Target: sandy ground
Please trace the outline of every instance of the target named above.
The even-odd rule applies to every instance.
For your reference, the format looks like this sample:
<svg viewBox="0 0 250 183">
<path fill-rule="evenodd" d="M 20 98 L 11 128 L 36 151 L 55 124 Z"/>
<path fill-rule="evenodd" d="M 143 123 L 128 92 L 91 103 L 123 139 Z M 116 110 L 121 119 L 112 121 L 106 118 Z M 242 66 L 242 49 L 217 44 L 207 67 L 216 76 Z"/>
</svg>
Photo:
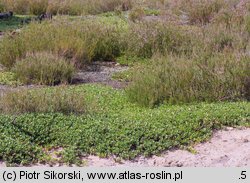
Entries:
<svg viewBox="0 0 250 183">
<path fill-rule="evenodd" d="M 133 161 L 126 161 L 116 162 L 114 158 L 104 159 L 94 156 L 90 156 L 82 159 L 86 161 L 86 166 L 95 167 L 118 167 L 116 166 L 125 167 L 250 167 L 250 128 L 242 128 L 238 129 L 232 128 L 227 128 L 221 131 L 215 132 L 211 140 L 205 143 L 199 144 L 194 147 L 196 154 L 183 150 L 167 151 L 160 156 L 155 156 L 148 158 L 140 157 Z M 6 165 L 2 162 L 0 162 L 0 167 L 4 167 Z M 50 166 L 48 165 L 34 165 L 37 166 Z"/>
</svg>

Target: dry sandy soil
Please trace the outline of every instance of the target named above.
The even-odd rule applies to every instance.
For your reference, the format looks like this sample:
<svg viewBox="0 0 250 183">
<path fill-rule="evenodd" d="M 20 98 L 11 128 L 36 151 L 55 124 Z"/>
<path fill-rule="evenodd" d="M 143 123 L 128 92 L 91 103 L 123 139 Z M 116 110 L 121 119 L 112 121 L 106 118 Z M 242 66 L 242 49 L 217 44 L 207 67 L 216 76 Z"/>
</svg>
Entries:
<svg viewBox="0 0 250 183">
<path fill-rule="evenodd" d="M 184 167 L 250 167 L 250 128 L 227 128 L 221 131 L 215 132 L 211 140 L 205 143 L 199 144 L 194 147 L 196 154 L 194 154 L 184 150 L 167 151 L 160 156 L 155 156 L 148 158 L 141 157 L 133 161 L 123 161 L 118 163 L 112 158 L 106 159 L 102 159 L 95 156 L 90 156 L 86 158 L 82 158 L 86 161 L 86 166 L 95 167 L 114 167 L 118 166 L 123 167 Z M 6 165 L 0 162 L 0 167 L 4 167 Z M 37 166 L 50 166 L 48 165 L 34 165 Z"/>
</svg>

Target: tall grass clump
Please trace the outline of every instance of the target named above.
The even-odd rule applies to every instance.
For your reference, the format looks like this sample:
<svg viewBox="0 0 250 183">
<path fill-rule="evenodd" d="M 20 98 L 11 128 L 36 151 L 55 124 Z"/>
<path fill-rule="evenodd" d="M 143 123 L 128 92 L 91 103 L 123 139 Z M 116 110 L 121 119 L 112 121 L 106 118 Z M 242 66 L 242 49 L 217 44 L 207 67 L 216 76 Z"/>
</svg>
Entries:
<svg viewBox="0 0 250 183">
<path fill-rule="evenodd" d="M 133 81 L 127 90 L 127 94 L 129 99 L 143 106 L 153 106 L 164 102 L 172 104 L 179 103 L 183 103 L 201 101 L 208 101 L 206 102 L 229 100 L 235 100 L 249 97 L 249 90 L 246 83 L 249 82 L 249 71 L 250 67 L 249 62 L 249 58 L 238 58 L 233 55 L 227 56 L 222 54 L 210 58 L 188 59 L 184 57 L 179 57 L 173 56 L 163 57 L 159 56 L 152 59 L 150 64 L 143 69 L 139 70 L 134 74 Z"/>
<path fill-rule="evenodd" d="M 192 0 L 188 1 L 184 0 L 180 0 L 176 1 L 171 1 L 174 11 L 178 14 L 183 16 L 183 15 L 187 17 L 190 24 L 194 24 L 203 25 L 210 23 L 211 21 L 214 17 L 222 8 L 226 6 L 226 2 L 223 0 Z"/>
<path fill-rule="evenodd" d="M 1 12 L 5 10 L 5 6 L 4 3 L 0 0 L 0 12 Z"/>
<path fill-rule="evenodd" d="M 167 23 L 151 22 L 129 23 L 118 17 L 111 18 L 107 17 L 98 17 L 94 18 L 90 18 L 71 20 L 68 18 L 60 18 L 57 22 L 53 21 L 48 21 L 41 24 L 37 23 L 33 23 L 24 28 L 19 35 L 4 38 L 0 47 L 0 63 L 8 68 L 12 68 L 16 61 L 24 57 L 27 53 L 38 52 L 51 52 L 62 56 L 73 61 L 72 62 L 78 66 L 92 61 L 101 60 L 107 61 L 114 60 L 121 55 L 125 55 L 129 57 L 134 57 L 151 58 L 155 52 L 163 54 L 173 53 L 179 55 L 192 55 L 194 50 L 197 49 L 203 48 L 200 31 L 192 28 L 189 30 L 186 26 L 172 25 Z"/>
<path fill-rule="evenodd" d="M 59 20 L 58 22 L 49 21 L 41 24 L 37 23 L 33 23 L 23 29 L 21 33 L 13 38 L 14 37 L 6 37 L 2 40 L 2 44 L 0 46 L 0 63 L 8 68 L 12 68 L 16 61 L 24 57 L 27 53 L 38 52 L 51 52 L 72 60 L 73 63 L 77 65 L 81 65 L 94 60 L 112 60 L 121 53 L 123 47 L 120 33 L 126 29 L 122 20 L 112 20 L 110 23 L 105 16 L 101 18 L 70 21 L 68 18 Z"/>
<path fill-rule="evenodd" d="M 154 22 L 139 22 L 141 23 L 134 24 L 132 23 L 129 28 L 129 36 L 126 37 L 127 43 L 127 54 L 141 57 L 150 58 L 157 52 L 163 54 L 169 53 L 169 52 L 177 54 L 190 54 L 193 52 L 193 48 L 194 44 L 199 45 L 198 34 L 194 31 L 188 31 L 183 27 L 166 23 Z"/>
<path fill-rule="evenodd" d="M 1 0 L 2 3 L 4 7 L 5 11 L 12 11 L 16 14 L 28 14 L 29 10 L 29 0 Z"/>
<path fill-rule="evenodd" d="M 82 15 L 84 12 L 84 1 L 80 0 L 62 0 L 64 1 L 58 0 L 52 0 L 54 1 L 50 1 L 47 8 L 47 12 L 51 13 L 55 15 L 57 14 L 72 15 Z"/>
<path fill-rule="evenodd" d="M 123 10 L 127 10 L 131 8 L 133 4 L 131 0 L 0 0 L 1 3 L 3 8 L 7 10 L 11 10 L 18 14 L 32 14 L 39 15 L 39 14 L 47 12 L 55 14 L 73 15 L 94 14 L 105 13 L 103 12 L 113 11 L 117 9 Z"/>
<path fill-rule="evenodd" d="M 247 15 L 245 18 L 245 29 L 248 33 L 250 36 L 250 15 Z"/>
<path fill-rule="evenodd" d="M 19 61 L 15 64 L 14 68 L 12 69 L 16 76 L 22 83 L 29 84 L 55 85 L 58 84 L 63 83 L 67 83 L 71 82 L 73 75 L 75 71 L 74 66 L 68 62 L 68 61 L 61 57 L 59 57 L 49 53 L 35 53 L 37 54 L 32 54 L 28 55 L 23 59 Z"/>
<path fill-rule="evenodd" d="M 100 0 L 85 0 L 84 5 L 84 12 L 88 14 L 97 14 L 111 11 L 115 11 L 116 9 L 125 10 L 131 9 L 133 1 L 129 0 L 104 0 L 106 1 Z"/>
<path fill-rule="evenodd" d="M 47 9 L 47 13 L 48 12 L 55 14 L 74 15 L 84 15 L 91 14 L 93 15 L 107 12 L 111 11 L 120 10 L 124 11 L 128 10 L 132 8 L 133 4 L 131 0 L 62 0 L 54 0 L 49 2 Z"/>
<path fill-rule="evenodd" d="M 23 43 L 24 43 L 24 39 L 23 41 L 22 38 L 18 36 L 13 39 L 14 38 L 6 36 L 1 40 L 0 49 L 0 64 L 1 64 L 7 68 L 11 68 L 15 64 L 16 60 L 21 58 L 24 54 L 26 48 Z"/>
<path fill-rule="evenodd" d="M 203 47 L 210 51 L 214 53 L 219 52 L 223 52 L 227 50 L 229 52 L 237 52 L 241 53 L 246 51 L 247 46 L 249 42 L 249 38 L 244 29 L 243 29 L 239 27 L 235 28 L 231 28 L 229 29 L 222 25 L 211 25 L 205 29 L 204 30 L 203 43 Z"/>
<path fill-rule="evenodd" d="M 29 12 L 30 14 L 39 15 L 46 12 L 47 11 L 48 3 L 49 5 L 49 0 L 29 0 Z"/>
<path fill-rule="evenodd" d="M 0 97 L 0 111 L 5 114 L 13 114 L 34 113 L 55 113 L 72 114 L 70 113 L 77 114 L 84 114 L 87 110 L 84 93 L 71 92 L 63 87 L 57 87 L 52 90 L 40 89 L 23 89 L 15 91 L 8 92 Z"/>
</svg>

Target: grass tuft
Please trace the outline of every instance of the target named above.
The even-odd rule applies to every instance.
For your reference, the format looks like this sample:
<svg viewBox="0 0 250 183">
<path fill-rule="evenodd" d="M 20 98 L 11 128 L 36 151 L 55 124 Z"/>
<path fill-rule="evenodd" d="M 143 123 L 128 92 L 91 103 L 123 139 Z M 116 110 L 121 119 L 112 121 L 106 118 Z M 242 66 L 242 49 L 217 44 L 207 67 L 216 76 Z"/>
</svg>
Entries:
<svg viewBox="0 0 250 183">
<path fill-rule="evenodd" d="M 73 114 L 71 113 L 78 114 L 82 114 L 86 112 L 86 106 L 84 94 L 75 93 L 73 92 L 69 92 L 65 91 L 66 87 L 59 87 L 49 91 L 42 89 L 31 89 L 33 90 L 24 89 L 16 91 L 12 91 L 4 94 L 0 100 L 0 109 L 3 113 L 8 114 L 13 114 L 34 113 L 54 113 Z"/>
<path fill-rule="evenodd" d="M 249 92 L 248 85 L 246 84 L 249 79 L 249 57 L 239 59 L 232 55 L 231 56 L 219 55 L 221 56 L 212 57 L 208 59 L 204 59 L 200 58 L 191 60 L 186 58 L 179 58 L 174 56 L 162 57 L 155 57 L 148 66 L 136 71 L 132 83 L 127 90 L 128 98 L 132 101 L 136 102 L 144 106 L 153 106 L 165 102 L 172 104 L 178 103 L 195 102 L 207 101 L 208 102 L 217 101 L 245 99 L 249 98 L 248 94 Z"/>
<path fill-rule="evenodd" d="M 28 55 L 23 59 L 17 62 L 12 70 L 20 81 L 25 84 L 30 84 L 51 85 L 57 85 L 62 83 L 66 84 L 71 82 L 74 74 L 75 72 L 74 66 L 67 61 L 63 58 L 47 53 L 38 53 L 34 54 Z"/>
</svg>

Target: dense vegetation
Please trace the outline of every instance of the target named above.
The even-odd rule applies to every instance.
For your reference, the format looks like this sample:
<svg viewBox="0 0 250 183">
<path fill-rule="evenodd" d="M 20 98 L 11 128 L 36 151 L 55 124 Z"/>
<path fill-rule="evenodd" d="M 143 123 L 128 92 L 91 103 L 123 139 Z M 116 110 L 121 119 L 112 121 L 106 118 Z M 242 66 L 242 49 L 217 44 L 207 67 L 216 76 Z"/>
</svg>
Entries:
<svg viewBox="0 0 250 183">
<path fill-rule="evenodd" d="M 130 0 L 104 0 L 106 1 L 100 0 L 45 0 L 14 0 L 16 1 L 10 0 L 1 0 L 0 3 L 0 10 L 12 10 L 17 13 L 20 14 L 33 14 L 38 15 L 47 11 L 48 12 L 55 14 L 62 14 L 77 15 L 92 14 L 96 14 L 104 12 L 113 11 L 117 9 L 126 10 L 128 10 L 132 5 L 132 1 Z"/>
<path fill-rule="evenodd" d="M 76 114 L 81 114 L 87 112 L 87 106 L 84 95 L 80 93 L 66 91 L 65 87 L 61 87 L 50 91 L 43 89 L 30 90 L 24 89 L 17 91 L 13 91 L 9 92 L 0 99 L 0 108 L 3 113 L 10 114 L 35 113 L 51 113 Z"/>
<path fill-rule="evenodd" d="M 116 91 L 111 88 L 94 85 L 86 85 L 75 87 L 70 87 L 64 92 L 80 94 L 84 93 L 85 99 L 89 104 L 93 102 L 97 111 L 89 112 L 87 114 L 78 116 L 74 115 L 64 115 L 60 113 L 28 113 L 15 116 L 0 115 L 0 134 L 1 138 L 0 145 L 0 156 L 7 162 L 12 163 L 23 164 L 40 161 L 53 161 L 53 159 L 48 159 L 50 151 L 57 147 L 61 147 L 65 149 L 61 154 L 62 158 L 61 161 L 64 161 L 64 156 L 72 157 L 65 162 L 74 163 L 82 156 L 89 154 L 96 154 L 102 157 L 110 155 L 115 155 L 126 159 L 130 159 L 142 154 L 146 156 L 159 153 L 166 149 L 177 147 L 185 146 L 204 141 L 211 136 L 213 129 L 219 129 L 225 125 L 233 126 L 238 125 L 250 126 L 250 117 L 249 113 L 250 107 L 249 103 L 245 102 L 225 103 L 209 104 L 203 103 L 188 105 L 173 106 L 165 105 L 154 109 L 142 108 L 128 102 L 124 91 Z M 48 88 L 45 90 L 49 93 L 56 89 Z"/>
<path fill-rule="evenodd" d="M 13 69 L 13 73 L 15 73 L 15 75 L 21 82 L 26 84 L 30 84 L 35 83 L 33 84 L 56 85 L 62 83 L 66 84 L 71 82 L 75 70 L 72 64 L 68 63 L 68 61 L 63 58 L 54 55 L 49 53 L 37 53 L 35 54 L 27 55 L 25 59 L 18 61 L 15 65 Z"/>
<path fill-rule="evenodd" d="M 228 53 L 227 55 L 219 54 L 215 56 L 212 56 L 208 59 L 200 57 L 195 59 L 189 59 L 185 57 L 168 56 L 162 57 L 156 57 L 151 60 L 152 64 L 146 66 L 141 69 L 136 70 L 131 84 L 127 90 L 127 94 L 131 100 L 145 106 L 153 106 L 165 102 L 172 104 L 181 103 L 186 103 L 198 101 L 214 102 L 212 101 L 239 100 L 249 98 L 249 90 L 250 60 L 248 57 L 237 58 L 236 55 Z"/>
<path fill-rule="evenodd" d="M 54 161 L 49 154 L 62 148 L 58 154 L 61 162 L 79 163 L 82 156 L 92 154 L 104 157 L 111 155 L 127 159 L 132 159 L 139 155 L 150 156 L 171 148 L 191 145 L 208 139 L 214 129 L 237 125 L 250 126 L 250 19 L 250 6 L 248 1 L 222 0 L 187 1 L 137 0 L 66 0 L 62 2 L 57 0 L 0 0 L 0 11 L 13 11 L 18 14 L 33 16 L 46 12 L 55 15 L 54 19 L 41 22 L 32 21 L 26 25 L 19 23 L 27 16 L 17 16 L 0 22 L 0 31 L 5 31 L 5 36 L 0 38 L 0 69 L 0 84 L 12 86 L 17 86 L 26 84 L 49 85 L 54 87 L 39 87 L 35 89 L 27 89 L 13 88 L 13 91 L 1 94 L 0 101 L 0 158 L 11 164 L 23 164 Z M 68 86 L 75 72 L 93 61 L 114 61 L 130 67 L 126 72 L 114 74 L 113 79 L 129 82 L 129 86 L 122 91 L 98 85 Z M 57 87 L 58 83 L 67 85 Z M 10 31 L 22 27 L 19 31 Z"/>
</svg>

